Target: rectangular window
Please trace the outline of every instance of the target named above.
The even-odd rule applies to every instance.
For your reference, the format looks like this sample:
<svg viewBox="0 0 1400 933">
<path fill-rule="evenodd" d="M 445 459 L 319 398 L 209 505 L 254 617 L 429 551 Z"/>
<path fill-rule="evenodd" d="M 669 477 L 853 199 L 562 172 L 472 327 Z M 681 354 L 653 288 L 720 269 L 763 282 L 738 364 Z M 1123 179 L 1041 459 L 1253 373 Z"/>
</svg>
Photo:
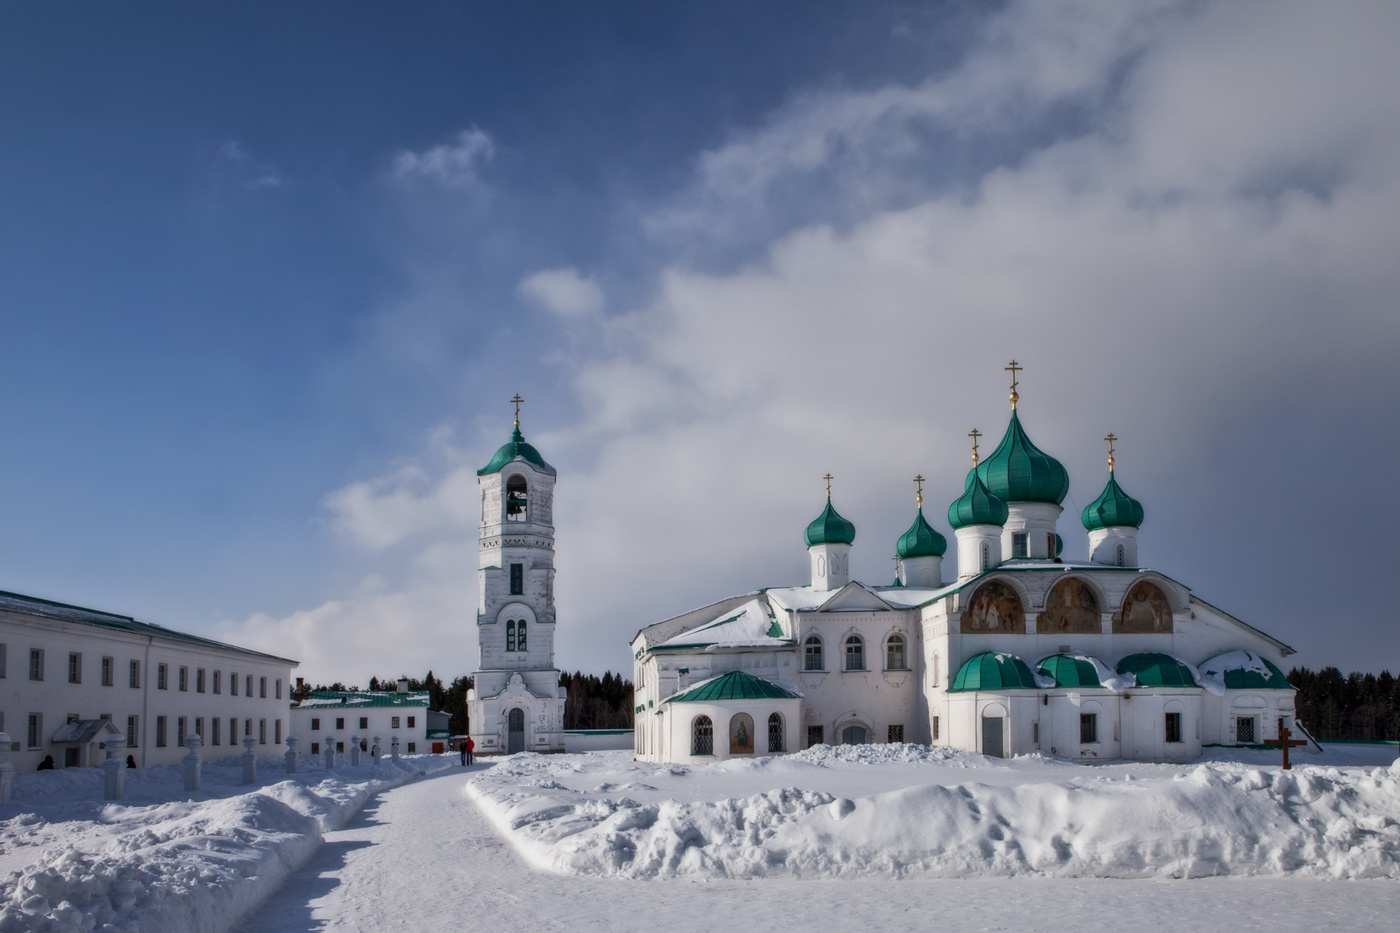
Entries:
<svg viewBox="0 0 1400 933">
<path fill-rule="evenodd" d="M 902 743 L 904 739 L 903 725 L 888 725 L 888 743 Z"/>
<path fill-rule="evenodd" d="M 250 717 L 249 719 L 245 719 L 244 728 L 244 736 L 249 738 L 252 734 L 252 721 Z"/>
<path fill-rule="evenodd" d="M 187 733 L 187 717 L 178 717 L 177 722 L 177 728 L 176 745 L 183 748 L 185 744 L 185 736 Z"/>
<path fill-rule="evenodd" d="M 940 717 L 936 715 L 931 718 L 931 736 L 933 741 L 938 741 L 940 738 Z"/>
<path fill-rule="evenodd" d="M 0 678 L 6 678 L 7 658 L 7 645 L 3 643 L 0 643 Z"/>
<path fill-rule="evenodd" d="M 1165 741 L 1168 743 L 1178 743 L 1182 741 L 1181 732 L 1181 714 L 1178 712 L 1169 712 L 1165 714 Z"/>
<path fill-rule="evenodd" d="M 212 693 L 217 695 L 221 693 L 221 671 L 215 669 L 212 674 Z"/>
<path fill-rule="evenodd" d="M 1021 532 L 1013 532 L 1012 537 L 1012 544 L 1013 558 L 1024 558 L 1028 557 L 1028 537 L 1027 533 Z"/>
<path fill-rule="evenodd" d="M 157 716 L 156 721 L 156 735 L 155 744 L 157 748 L 167 746 L 167 738 L 166 734 L 167 726 L 167 716 Z"/>
<path fill-rule="evenodd" d="M 1256 743 L 1256 721 L 1254 717 L 1239 717 L 1236 722 L 1236 739 L 1237 743 L 1252 744 Z"/>
<path fill-rule="evenodd" d="M 114 682 L 114 659 L 109 656 L 104 656 L 101 660 L 101 686 L 113 686 Z"/>
<path fill-rule="evenodd" d="M 221 744 L 221 730 L 220 726 L 221 722 L 220 718 L 215 717 L 211 719 L 211 745 L 217 746 Z"/>
<path fill-rule="evenodd" d="M 1080 713 L 1080 742 L 1083 744 L 1094 744 L 1098 742 L 1097 731 L 1097 713 Z"/>
<path fill-rule="evenodd" d="M 164 663 L 158 663 L 157 670 L 157 690 L 168 690 L 168 665 Z"/>
<path fill-rule="evenodd" d="M 359 729 L 368 729 L 368 717 L 359 717 Z"/>
<path fill-rule="evenodd" d="M 336 741 L 336 749 L 337 753 L 344 753 L 344 741 Z"/>
<path fill-rule="evenodd" d="M 821 641 L 814 636 L 806 639 L 804 646 L 804 670 L 811 671 L 818 671 L 823 670 L 823 654 Z"/>
<path fill-rule="evenodd" d="M 82 658 L 81 653 L 70 652 L 68 658 L 68 683 L 79 684 L 82 682 Z"/>
<path fill-rule="evenodd" d="M 311 754 L 314 755 L 320 754 L 321 748 L 319 743 L 313 742 L 311 745 Z"/>
<path fill-rule="evenodd" d="M 44 649 L 30 649 L 29 679 L 32 681 L 44 681 Z"/>
<path fill-rule="evenodd" d="M 178 690 L 181 692 L 188 692 L 189 687 L 188 666 L 180 666 L 178 670 Z"/>
<path fill-rule="evenodd" d="M 234 746 L 238 744 L 238 719 L 234 717 L 229 719 L 228 744 Z"/>
<path fill-rule="evenodd" d="M 138 730 L 139 720 L 137 716 L 132 715 L 127 717 L 127 747 L 134 748 L 138 746 Z"/>
<path fill-rule="evenodd" d="M 345 719 L 342 717 L 336 717 L 336 725 L 335 727 L 337 731 L 344 730 L 345 726 Z"/>
<path fill-rule="evenodd" d="M 320 718 L 311 718 L 311 731 L 320 731 Z"/>
<path fill-rule="evenodd" d="M 27 736 L 27 748 L 32 749 L 36 749 L 40 747 L 40 743 L 42 732 L 42 713 L 32 713 L 28 715 Z"/>
<path fill-rule="evenodd" d="M 282 696 L 282 682 L 279 677 L 275 682 L 275 699 L 281 700 Z"/>
<path fill-rule="evenodd" d="M 1032 735 L 1033 743 L 1038 746 L 1040 741 L 1040 722 L 1036 722 L 1032 724 L 1033 726 L 1033 731 Z"/>
<path fill-rule="evenodd" d="M 236 696 L 239 694 L 239 676 L 237 672 L 230 672 L 230 696 Z"/>
<path fill-rule="evenodd" d="M 817 726 L 807 726 L 807 747 L 812 747 L 824 744 L 824 727 L 819 725 Z"/>
<path fill-rule="evenodd" d="M 282 742 L 282 724 L 280 718 L 274 721 L 274 744 L 280 745 Z"/>
<path fill-rule="evenodd" d="M 253 695 L 253 675 L 246 675 L 245 680 L 245 696 L 251 698 Z"/>
<path fill-rule="evenodd" d="M 400 728 L 400 716 L 392 716 L 391 719 L 391 728 L 396 729 Z"/>
<path fill-rule="evenodd" d="M 416 717 L 410 715 L 407 719 L 407 728 L 415 728 L 415 721 Z"/>
<path fill-rule="evenodd" d="M 140 660 L 131 660 L 129 663 L 129 686 L 132 688 L 140 688 Z"/>
<path fill-rule="evenodd" d="M 267 678 L 264 676 L 259 679 L 259 694 L 260 698 L 267 698 Z"/>
<path fill-rule="evenodd" d="M 523 595 L 523 564 L 519 563 L 512 563 L 510 566 L 510 595 Z"/>
<path fill-rule="evenodd" d="M 201 693 L 206 693 L 206 671 L 202 668 L 198 668 L 196 672 L 196 692 Z"/>
<path fill-rule="evenodd" d="M 407 745 L 407 753 L 412 754 L 416 752 L 416 742 L 408 742 Z"/>
<path fill-rule="evenodd" d="M 1053 558 L 1057 556 L 1056 537 L 1055 533 L 1047 533 L 1047 553 L 1048 557 Z"/>
</svg>

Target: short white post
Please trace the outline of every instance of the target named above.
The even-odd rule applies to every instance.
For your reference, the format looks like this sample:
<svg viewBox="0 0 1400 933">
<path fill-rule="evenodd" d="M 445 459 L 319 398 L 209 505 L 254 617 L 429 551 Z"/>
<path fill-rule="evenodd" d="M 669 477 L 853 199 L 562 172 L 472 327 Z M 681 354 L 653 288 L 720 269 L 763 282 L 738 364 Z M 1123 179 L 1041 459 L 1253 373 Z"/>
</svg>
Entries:
<svg viewBox="0 0 1400 933">
<path fill-rule="evenodd" d="M 185 745 L 189 751 L 183 759 L 185 788 L 187 792 L 199 791 L 201 787 L 201 757 L 199 750 L 202 745 L 202 739 L 198 734 L 190 733 L 185 736 Z"/>
<path fill-rule="evenodd" d="M 361 758 L 360 737 L 357 735 L 352 737 L 351 741 L 350 760 L 351 767 L 358 767 L 361 762 Z"/>
<path fill-rule="evenodd" d="M 104 776 L 104 800 L 122 800 L 124 793 L 124 773 L 126 766 L 123 753 L 126 747 L 126 735 L 109 735 L 105 742 L 107 756 L 102 765 Z"/>
<path fill-rule="evenodd" d="M 247 735 L 241 740 L 246 752 L 241 756 L 242 770 L 242 783 L 246 785 L 256 783 L 256 759 L 253 749 L 257 741 L 253 735 Z"/>
<path fill-rule="evenodd" d="M 12 741 L 8 733 L 0 732 L 0 803 L 6 803 L 11 801 L 12 785 L 14 768 L 9 759 Z"/>
<path fill-rule="evenodd" d="M 382 754 L 382 739 L 378 736 L 374 736 L 372 742 L 371 754 L 374 766 L 377 767 L 380 765 Z"/>
<path fill-rule="evenodd" d="M 298 765 L 298 758 L 296 748 L 298 741 L 296 737 L 289 735 L 286 739 L 285 743 L 289 749 L 284 756 L 286 764 L 286 772 L 288 775 L 297 773 Z"/>
<path fill-rule="evenodd" d="M 394 762 L 398 761 L 400 757 L 400 738 L 396 735 L 391 738 L 391 757 Z"/>
<path fill-rule="evenodd" d="M 325 770 L 334 770 L 336 766 L 336 738 L 332 735 L 325 736 L 324 763 Z"/>
</svg>

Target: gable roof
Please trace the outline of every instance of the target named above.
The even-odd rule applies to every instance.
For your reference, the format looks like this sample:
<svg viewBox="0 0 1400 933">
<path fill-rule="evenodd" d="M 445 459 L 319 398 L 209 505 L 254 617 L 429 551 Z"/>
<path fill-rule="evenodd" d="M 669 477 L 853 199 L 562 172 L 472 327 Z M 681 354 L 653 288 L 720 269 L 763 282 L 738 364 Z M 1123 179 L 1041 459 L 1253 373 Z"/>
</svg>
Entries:
<svg viewBox="0 0 1400 933">
<path fill-rule="evenodd" d="M 776 619 L 766 601 L 761 598 L 754 598 L 719 617 L 679 633 L 648 650 L 671 650 L 694 648 L 755 647 L 790 644 L 790 638 Z"/>
</svg>

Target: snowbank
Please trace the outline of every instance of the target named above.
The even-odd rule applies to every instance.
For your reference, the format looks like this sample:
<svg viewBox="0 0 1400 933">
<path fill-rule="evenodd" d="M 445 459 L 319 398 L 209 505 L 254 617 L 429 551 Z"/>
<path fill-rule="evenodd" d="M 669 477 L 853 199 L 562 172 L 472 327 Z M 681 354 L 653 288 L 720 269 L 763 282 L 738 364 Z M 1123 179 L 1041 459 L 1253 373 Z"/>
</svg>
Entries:
<svg viewBox="0 0 1400 933">
<path fill-rule="evenodd" d="M 1291 772 L 1228 761 L 1187 766 L 1145 765 L 1089 768 L 1035 755 L 1009 763 L 945 749 L 897 745 L 817 748 L 782 758 L 730 761 L 692 768 L 639 763 L 606 755 L 507 758 L 466 786 L 488 817 L 533 865 L 558 872 L 625 877 L 941 877 L 1026 875 L 1119 878 L 1289 874 L 1341 878 L 1400 877 L 1400 764 L 1385 768 L 1300 767 Z M 750 788 L 765 778 L 783 783 L 758 792 L 724 795 L 725 789 Z M 853 783 L 877 792 L 851 795 Z"/>
<path fill-rule="evenodd" d="M 395 762 L 324 771 L 316 758 L 300 759 L 298 774 L 287 776 L 283 759 L 258 759 L 262 786 L 251 790 L 241 784 L 241 765 L 236 757 L 205 764 L 202 792 L 186 795 L 180 765 L 127 771 L 125 800 L 111 803 L 102 801 L 102 773 L 96 769 L 73 769 L 15 776 L 13 802 L 0 807 L 0 869 L 10 871 L 0 884 L 0 931 L 56 931 L 125 930 L 152 933 L 224 930 L 268 895 L 321 845 L 323 832 L 340 827 L 376 792 L 456 761 L 449 756 L 418 756 Z"/>
</svg>

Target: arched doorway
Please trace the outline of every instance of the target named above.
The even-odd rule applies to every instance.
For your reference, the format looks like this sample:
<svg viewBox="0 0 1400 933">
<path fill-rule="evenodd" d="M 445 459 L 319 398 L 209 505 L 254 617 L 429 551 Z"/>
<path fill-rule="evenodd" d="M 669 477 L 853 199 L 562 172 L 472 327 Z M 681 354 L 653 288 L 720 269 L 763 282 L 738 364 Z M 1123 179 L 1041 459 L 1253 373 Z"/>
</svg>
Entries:
<svg viewBox="0 0 1400 933">
<path fill-rule="evenodd" d="M 507 753 L 511 754 L 525 751 L 525 719 L 523 710 L 519 708 L 513 708 L 508 715 Z"/>
<path fill-rule="evenodd" d="M 847 745 L 855 745 L 866 744 L 867 740 L 867 730 L 862 725 L 848 725 L 842 731 L 842 744 Z"/>
</svg>

